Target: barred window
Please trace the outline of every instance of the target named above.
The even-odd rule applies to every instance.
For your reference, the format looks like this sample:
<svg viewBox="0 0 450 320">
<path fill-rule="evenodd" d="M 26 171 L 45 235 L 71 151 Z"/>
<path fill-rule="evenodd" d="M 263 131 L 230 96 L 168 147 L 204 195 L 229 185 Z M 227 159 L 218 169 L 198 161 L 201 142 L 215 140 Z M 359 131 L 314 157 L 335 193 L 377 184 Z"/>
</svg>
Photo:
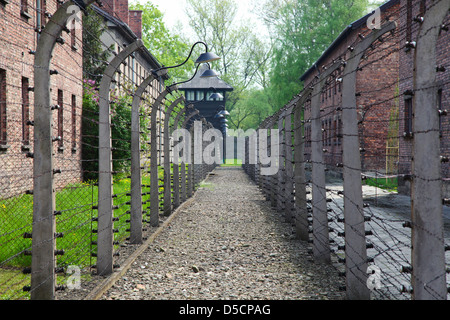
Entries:
<svg viewBox="0 0 450 320">
<path fill-rule="evenodd" d="M 413 107 L 412 98 L 407 98 L 406 100 L 405 98 L 405 103 L 404 122 L 404 136 L 407 137 L 411 137 L 412 135 L 413 128 L 412 127 L 412 117 Z"/>
<path fill-rule="evenodd" d="M 30 127 L 28 123 L 30 119 L 30 111 L 29 92 L 28 87 L 29 89 L 29 79 L 25 77 L 22 77 L 22 141 L 23 145 L 27 146 L 30 145 Z"/>
<path fill-rule="evenodd" d="M 74 95 L 72 95 L 72 102 L 71 100 L 72 108 L 72 138 L 71 136 L 72 142 L 72 151 L 75 151 L 77 146 L 77 127 L 76 129 L 77 123 L 77 118 L 76 120 L 77 115 L 76 108 L 77 108 L 76 103 L 76 96 Z"/>
<path fill-rule="evenodd" d="M 63 114 L 64 106 L 63 91 L 59 89 L 58 91 L 57 98 L 57 103 L 59 107 L 58 109 L 57 120 L 58 127 L 57 128 L 59 140 L 58 146 L 60 152 L 64 146 L 64 119 Z"/>
<path fill-rule="evenodd" d="M 186 100 L 189 101 L 194 101 L 195 99 L 195 91 L 186 91 Z"/>
</svg>

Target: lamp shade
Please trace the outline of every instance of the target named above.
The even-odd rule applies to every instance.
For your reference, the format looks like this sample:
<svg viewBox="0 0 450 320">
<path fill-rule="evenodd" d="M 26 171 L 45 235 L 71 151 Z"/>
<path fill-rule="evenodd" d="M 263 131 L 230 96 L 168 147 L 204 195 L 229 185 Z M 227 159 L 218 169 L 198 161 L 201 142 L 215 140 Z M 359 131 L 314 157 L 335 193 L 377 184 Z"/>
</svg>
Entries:
<svg viewBox="0 0 450 320">
<path fill-rule="evenodd" d="M 229 116 L 230 114 L 228 111 L 224 110 L 219 113 L 220 114 L 225 116 Z"/>
<path fill-rule="evenodd" d="M 208 69 L 199 77 L 203 78 L 218 77 L 217 71 L 216 73 L 214 70 Z"/>
<path fill-rule="evenodd" d="M 218 114 L 217 113 L 214 117 L 215 119 L 224 118 L 224 115 Z"/>
<path fill-rule="evenodd" d="M 204 52 L 206 53 L 202 53 L 196 61 L 195 63 L 199 64 L 204 63 L 215 61 L 220 59 L 220 57 L 213 53 L 209 52 Z"/>
</svg>

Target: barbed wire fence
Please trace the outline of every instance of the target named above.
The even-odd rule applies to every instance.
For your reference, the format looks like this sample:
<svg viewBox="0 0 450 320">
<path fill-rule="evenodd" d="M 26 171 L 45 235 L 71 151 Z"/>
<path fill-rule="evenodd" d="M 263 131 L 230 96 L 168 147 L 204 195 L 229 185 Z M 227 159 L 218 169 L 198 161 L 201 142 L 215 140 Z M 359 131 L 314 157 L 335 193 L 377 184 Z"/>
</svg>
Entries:
<svg viewBox="0 0 450 320">
<path fill-rule="evenodd" d="M 48 3 L 46 8 L 27 6 L 26 11 L 30 17 L 39 15 L 44 22 L 38 30 L 31 25 L 21 24 L 22 30 L 38 38 L 36 47 L 29 50 L 21 62 L 8 55 L 0 56 L 1 62 L 0 71 L 8 76 L 1 76 L 2 93 L 0 99 L 3 113 L 7 109 L 8 133 L 7 137 L 2 124 L 0 191 L 0 299 L 54 299 L 56 291 L 67 289 L 69 277 L 77 271 L 82 278 L 91 274 L 108 275 L 121 266 L 117 262 L 123 247 L 141 243 L 183 202 L 192 196 L 194 189 L 186 190 L 187 181 L 194 174 L 199 182 L 214 166 L 202 166 L 187 173 L 182 171 L 183 164 L 177 166 L 179 175 L 176 181 L 171 181 L 174 164 L 173 141 L 162 141 L 187 118 L 194 106 L 184 107 L 184 99 L 175 86 L 166 87 L 160 78 L 168 71 L 142 70 L 126 68 L 145 45 L 139 40 L 125 46 L 120 44 L 118 50 L 109 47 L 102 36 L 95 39 L 113 58 L 109 61 L 98 61 L 105 66 L 104 74 L 90 74 L 83 70 L 83 54 L 91 54 L 89 47 L 83 45 L 82 32 L 74 32 L 67 24 L 73 16 L 72 2 Z M 8 6 L 14 10 L 2 11 L 1 21 L 13 24 L 24 9 L 20 1 L 9 1 Z M 19 44 L 2 36 L 5 46 L 22 49 Z M 20 82 L 11 80 L 15 74 L 35 75 Z M 101 30 L 104 37 L 115 37 L 105 24 Z M 61 59 L 68 59 L 75 67 L 66 69 L 61 64 Z M 66 88 L 79 88 L 72 90 L 55 90 L 63 81 Z M 83 32 L 95 36 L 95 32 L 83 26 Z M 184 196 L 175 204 L 173 199 L 179 199 L 185 185 Z M 22 96 L 12 94 L 13 91 L 22 92 Z"/>
<path fill-rule="evenodd" d="M 346 280 L 345 290 L 348 299 L 447 299 L 450 280 L 448 275 L 450 263 L 448 229 L 444 234 L 443 212 L 448 201 L 442 195 L 443 182 L 448 180 L 448 120 L 442 104 L 449 80 L 447 60 L 436 61 L 436 49 L 430 53 L 422 48 L 437 47 L 436 40 L 445 45 L 447 40 L 449 1 L 435 1 L 414 17 L 406 6 L 399 6 L 387 13 L 380 29 L 363 29 L 334 60 L 318 67 L 316 76 L 299 95 L 260 125 L 260 133 L 255 137 L 248 137 L 244 169 L 259 185 L 272 207 L 283 213 L 287 221 L 294 224 L 299 238 L 311 243 L 311 253 L 317 262 L 334 263 Z M 250 147 L 256 140 L 261 143 L 262 129 L 276 129 L 279 133 L 279 158 L 275 159 L 279 166 L 278 174 L 267 176 L 261 175 L 261 157 L 271 156 L 271 148 L 263 155 L 264 150 L 258 147 L 259 153 Z M 394 66 L 406 51 L 413 51 L 415 59 L 408 70 L 393 80 L 389 80 L 387 66 Z M 398 195 L 380 187 L 395 188 L 396 179 L 411 182 L 411 197 Z M 426 72 L 417 65 L 428 65 L 431 75 L 427 79 L 421 72 Z M 399 17 L 413 18 L 412 24 L 402 24 Z M 410 148 L 409 153 L 399 147 L 401 141 Z"/>
</svg>

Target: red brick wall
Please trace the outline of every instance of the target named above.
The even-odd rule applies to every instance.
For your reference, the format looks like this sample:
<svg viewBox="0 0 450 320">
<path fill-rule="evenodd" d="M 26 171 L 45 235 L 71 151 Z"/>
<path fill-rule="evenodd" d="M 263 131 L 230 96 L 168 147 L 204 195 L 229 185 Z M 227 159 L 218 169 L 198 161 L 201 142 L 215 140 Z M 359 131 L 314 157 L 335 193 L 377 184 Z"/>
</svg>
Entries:
<svg viewBox="0 0 450 320">
<path fill-rule="evenodd" d="M 132 31 L 136 34 L 139 39 L 143 38 L 142 37 L 142 11 L 136 10 L 130 10 L 129 13 L 129 26 Z"/>
<path fill-rule="evenodd" d="M 117 17 L 126 24 L 128 25 L 129 23 L 129 13 L 128 0 L 115 0 L 115 7 L 116 17 Z"/>
<path fill-rule="evenodd" d="M 367 50 L 367 59 L 362 59 L 360 65 L 361 70 L 357 72 L 357 84 L 356 91 L 360 94 L 357 99 L 357 106 L 360 120 L 365 119 L 359 127 L 361 146 L 367 151 L 362 154 L 362 162 L 363 170 L 372 170 L 385 171 L 386 163 L 386 142 L 390 111 L 392 106 L 398 74 L 398 52 L 396 35 L 384 35 L 385 40 L 382 44 L 375 42 L 375 50 Z M 321 115 L 323 119 L 323 135 L 324 149 L 328 152 L 324 153 L 324 160 L 331 169 L 337 170 L 336 164 L 342 162 L 341 126 L 342 110 L 342 98 L 341 85 L 335 80 L 343 75 L 338 72 L 329 79 L 329 83 L 321 97 Z M 367 35 L 370 31 L 364 23 L 363 26 L 351 32 L 324 60 L 319 67 L 331 65 L 333 61 L 341 58 L 345 60 L 349 58 L 349 52 L 348 47 L 359 41 L 359 34 Z M 382 14 L 382 22 L 386 19 L 393 21 L 398 21 L 398 5 L 394 5 Z M 313 82 L 317 72 L 312 72 L 305 80 L 305 88 Z M 305 109 L 305 119 L 310 118 L 310 106 Z M 309 128 L 307 123 L 307 137 L 309 137 Z M 306 147 L 306 153 L 310 153 L 310 148 Z"/>
<path fill-rule="evenodd" d="M 31 148 L 23 142 L 23 128 L 27 129 L 22 112 L 23 108 L 22 79 L 24 77 L 28 79 L 30 87 L 34 87 L 34 55 L 28 52 L 36 50 L 37 36 L 35 31 L 36 23 L 36 5 L 34 1 L 28 0 L 28 14 L 21 14 L 21 0 L 11 0 L 9 4 L 4 5 L 0 4 L 0 68 L 6 71 L 7 140 L 6 144 L 10 147 L 0 151 L 0 165 L 2 169 L 0 175 L 0 198 L 21 194 L 26 190 L 32 189 L 32 159 L 26 156 L 27 152 L 33 152 L 33 127 L 29 127 Z M 63 173 L 56 176 L 56 184 L 58 188 L 70 183 L 79 181 L 81 177 L 80 136 L 82 92 L 82 30 L 77 29 L 75 33 L 78 50 L 72 49 L 70 35 L 63 31 L 62 37 L 65 41 L 64 45 L 56 44 L 50 69 L 57 70 L 60 74 L 51 76 L 51 90 L 52 104 L 56 104 L 58 88 L 64 92 L 64 150 L 58 151 L 58 143 L 55 143 L 55 168 L 61 169 Z M 70 106 L 72 94 L 76 97 L 78 104 L 76 111 L 77 148 L 72 151 L 71 146 L 72 119 Z M 52 14 L 57 10 L 57 0 L 46 0 L 46 11 Z M 33 120 L 34 105 L 34 94 L 31 90 L 28 95 L 30 120 Z M 57 112 L 54 112 L 54 136 L 57 136 Z"/>
<path fill-rule="evenodd" d="M 102 9 L 107 12 L 112 16 L 119 19 L 123 22 L 127 24 L 129 24 L 129 13 L 128 0 L 106 0 L 102 1 L 103 5 Z"/>
<path fill-rule="evenodd" d="M 400 145 L 399 174 L 411 174 L 411 169 L 412 147 L 413 140 L 407 137 L 403 137 L 405 126 L 404 116 L 405 112 L 405 99 L 404 92 L 413 89 L 414 50 L 407 50 L 404 46 L 407 40 L 416 40 L 420 25 L 412 19 L 423 14 L 423 3 L 426 4 L 425 9 L 431 5 L 432 1 L 411 1 L 411 6 L 408 10 L 408 0 L 401 0 L 401 9 L 403 13 L 399 22 L 400 29 L 406 31 L 400 35 L 399 41 L 403 49 L 399 50 L 400 58 L 399 72 L 400 102 Z M 437 65 L 450 66 L 450 61 L 449 53 L 450 49 L 450 32 L 446 31 L 442 31 L 439 37 L 436 50 L 437 52 Z M 442 90 L 442 109 L 449 110 L 450 106 L 450 90 L 449 86 L 450 72 L 447 67 L 447 71 L 438 73 L 438 89 Z M 442 122 L 441 153 L 442 156 L 450 156 L 450 118 L 448 116 L 440 118 Z M 399 180 L 399 192 L 406 194 L 410 194 L 410 183 L 401 178 Z M 450 177 L 450 167 L 448 163 L 442 163 L 442 170 L 443 177 L 447 184 Z M 450 18 L 448 14 L 443 24 L 450 25 Z M 450 196 L 450 192 L 445 192 L 447 197 Z"/>
</svg>

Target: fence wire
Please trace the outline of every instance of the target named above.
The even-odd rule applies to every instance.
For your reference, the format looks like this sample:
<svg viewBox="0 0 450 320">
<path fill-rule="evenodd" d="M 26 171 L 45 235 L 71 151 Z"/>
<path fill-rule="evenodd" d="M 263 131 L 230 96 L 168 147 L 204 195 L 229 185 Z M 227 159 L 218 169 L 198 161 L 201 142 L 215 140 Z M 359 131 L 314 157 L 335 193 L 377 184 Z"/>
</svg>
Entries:
<svg viewBox="0 0 450 320">
<path fill-rule="evenodd" d="M 448 181 L 448 140 L 449 128 L 446 114 L 449 76 L 444 49 L 438 49 L 437 85 L 432 84 L 423 88 L 413 88 L 413 65 L 414 49 L 409 43 L 418 41 L 422 13 L 418 2 L 414 2 L 412 9 L 402 5 L 395 6 L 383 16 L 383 21 L 397 21 L 397 28 L 379 37 L 364 53 L 357 70 L 346 71 L 345 66 L 352 60 L 350 53 L 374 31 L 362 28 L 347 40 L 345 47 L 336 49 L 324 63 L 317 68 L 314 74 L 305 80 L 305 89 L 275 115 L 269 117 L 261 124 L 260 129 L 277 129 L 281 137 L 278 148 L 294 155 L 289 159 L 295 159 L 295 154 L 302 152 L 303 162 L 290 161 L 281 150 L 279 173 L 268 177 L 260 175 L 259 165 L 245 164 L 244 168 L 259 184 L 274 208 L 285 214 L 286 218 L 295 224 L 303 223 L 309 230 L 308 237 L 314 248 L 321 247 L 329 248 L 333 261 L 346 278 L 346 249 L 350 245 L 345 239 L 345 232 L 358 226 L 345 223 L 343 176 L 344 169 L 355 170 L 345 164 L 343 145 L 344 133 L 342 82 L 356 71 L 356 83 L 358 135 L 361 164 L 359 172 L 362 182 L 363 207 L 359 208 L 359 213 L 363 217 L 367 257 L 361 256 L 380 282 L 371 292 L 371 299 L 411 299 L 413 293 L 412 264 L 411 260 L 412 242 L 411 202 L 408 189 L 404 190 L 404 185 L 410 185 L 412 179 L 420 178 L 428 181 L 429 177 L 414 177 L 411 170 L 413 137 L 422 132 L 415 132 L 412 126 L 414 116 L 408 104 L 415 91 L 425 90 L 431 87 L 438 92 L 438 110 L 440 114 L 440 126 L 442 178 L 445 188 Z M 447 276 L 447 287 L 450 287 L 449 267 L 450 263 L 448 224 L 445 224 L 444 236 L 429 231 L 429 236 L 441 241 L 445 248 L 445 265 L 440 276 Z M 320 85 L 319 76 L 340 60 L 344 63 L 325 80 L 322 91 L 316 93 L 306 90 Z M 448 48 L 448 36 L 447 27 L 450 21 L 448 13 L 444 23 L 436 28 L 441 28 L 437 47 Z M 296 188 L 305 189 L 307 196 L 305 208 L 296 208 Z M 326 200 L 327 223 L 313 226 L 314 212 L 322 212 Z M 312 173 L 315 167 L 323 167 L 326 172 L 326 185 L 315 179 Z M 295 166 L 301 166 L 306 169 L 305 184 L 297 185 Z M 297 107 L 301 110 L 302 120 L 285 129 L 286 118 L 290 123 Z M 315 121 L 319 123 L 321 132 L 319 140 L 313 137 L 312 126 Z M 322 155 L 320 162 L 313 160 L 313 148 L 320 148 Z M 313 190 L 315 186 L 320 192 L 319 203 L 314 202 Z M 304 223 L 297 216 L 303 212 L 308 212 L 308 222 Z M 295 144 L 293 134 L 301 131 L 302 141 Z M 432 299 L 446 298 L 429 288 Z M 409 68 L 397 70 L 400 62 L 407 66 L 405 61 L 411 61 Z M 416 17 L 409 23 L 402 23 L 406 16 Z M 286 185 L 293 186 L 295 191 L 286 193 Z M 359 280 L 364 287 L 369 275 Z M 436 3 L 429 3 L 425 10 L 431 10 Z M 444 217 L 448 216 L 448 207 L 443 206 Z M 316 97 L 319 101 L 319 106 L 311 105 Z M 325 233 L 326 237 L 317 237 L 316 232 Z M 314 114 L 314 107 L 320 107 L 320 112 Z M 416 279 L 416 283 L 425 283 L 422 279 Z"/>
<path fill-rule="evenodd" d="M 104 70 L 117 55 L 126 48 L 126 44 L 118 41 L 113 29 L 109 28 L 105 22 L 98 26 L 83 25 L 83 29 L 71 30 L 60 24 L 64 31 L 52 40 L 57 41 L 50 64 L 51 84 L 51 106 L 53 122 L 52 142 L 53 146 L 53 175 L 55 232 L 52 241 L 55 245 L 55 258 L 49 258 L 42 268 L 55 265 L 54 273 L 59 275 L 55 284 L 55 291 L 67 289 L 66 281 L 69 269 L 74 266 L 80 269 L 82 277 L 87 278 L 98 271 L 98 234 L 105 230 L 100 229 L 98 212 L 100 196 L 99 183 L 99 152 L 102 147 L 99 142 L 99 104 L 106 99 L 110 106 L 112 153 L 112 220 L 114 267 L 119 267 L 120 255 L 129 245 L 131 227 L 131 125 L 132 103 L 136 96 L 136 90 L 153 71 L 145 64 L 136 69 L 138 51 L 127 57 L 116 71 L 112 83 L 112 89 L 108 97 L 100 96 L 99 86 L 104 74 L 100 72 L 92 72 L 82 66 L 84 57 L 98 57 L 95 47 L 101 47 L 105 58 L 94 58 L 100 70 Z M 44 8 L 30 4 L 23 8 L 23 2 L 11 0 L 0 14 L 1 24 L 17 25 L 24 38 L 35 44 L 25 50 L 22 41 L 16 41 L 9 37 L 0 37 L 0 44 L 6 50 L 0 50 L 0 103 L 2 115 L 0 147 L 0 159 L 2 166 L 0 180 L 0 299 L 29 299 L 34 290 L 39 290 L 40 283 L 32 285 L 32 278 L 41 271 L 31 269 L 32 259 L 32 241 L 34 229 L 33 216 L 33 185 L 37 177 L 33 173 L 33 159 L 42 155 L 34 149 L 35 133 L 43 129 L 34 127 L 34 78 L 36 44 L 39 37 L 50 34 L 45 27 L 57 10 L 62 4 L 58 2 L 48 2 Z M 163 98 L 157 113 L 157 137 L 153 140 L 150 136 L 152 107 L 165 88 L 163 80 L 156 78 L 145 90 L 142 96 L 139 110 L 140 132 L 140 159 L 141 183 L 139 187 L 142 200 L 142 229 L 144 241 L 152 229 L 150 221 L 150 204 L 150 159 L 158 159 L 158 209 L 164 200 L 163 193 L 164 170 L 162 160 L 170 150 L 163 147 L 162 138 L 164 130 L 172 130 L 163 126 L 164 116 L 168 106 L 182 95 L 175 90 Z M 152 143 L 158 144 L 157 154 L 151 155 L 150 148 Z M 90 45 L 86 45 L 83 35 L 92 39 Z M 177 113 L 182 112 L 182 104 L 174 106 Z M 31 24 L 22 23 L 23 17 L 29 17 Z M 162 210 L 158 210 L 155 215 L 163 217 Z M 91 12 L 99 15 L 100 9 Z M 9 54 L 20 51 L 21 55 Z M 119 31 L 126 27 L 119 25 Z M 180 123 L 185 119 L 182 113 Z"/>
</svg>

